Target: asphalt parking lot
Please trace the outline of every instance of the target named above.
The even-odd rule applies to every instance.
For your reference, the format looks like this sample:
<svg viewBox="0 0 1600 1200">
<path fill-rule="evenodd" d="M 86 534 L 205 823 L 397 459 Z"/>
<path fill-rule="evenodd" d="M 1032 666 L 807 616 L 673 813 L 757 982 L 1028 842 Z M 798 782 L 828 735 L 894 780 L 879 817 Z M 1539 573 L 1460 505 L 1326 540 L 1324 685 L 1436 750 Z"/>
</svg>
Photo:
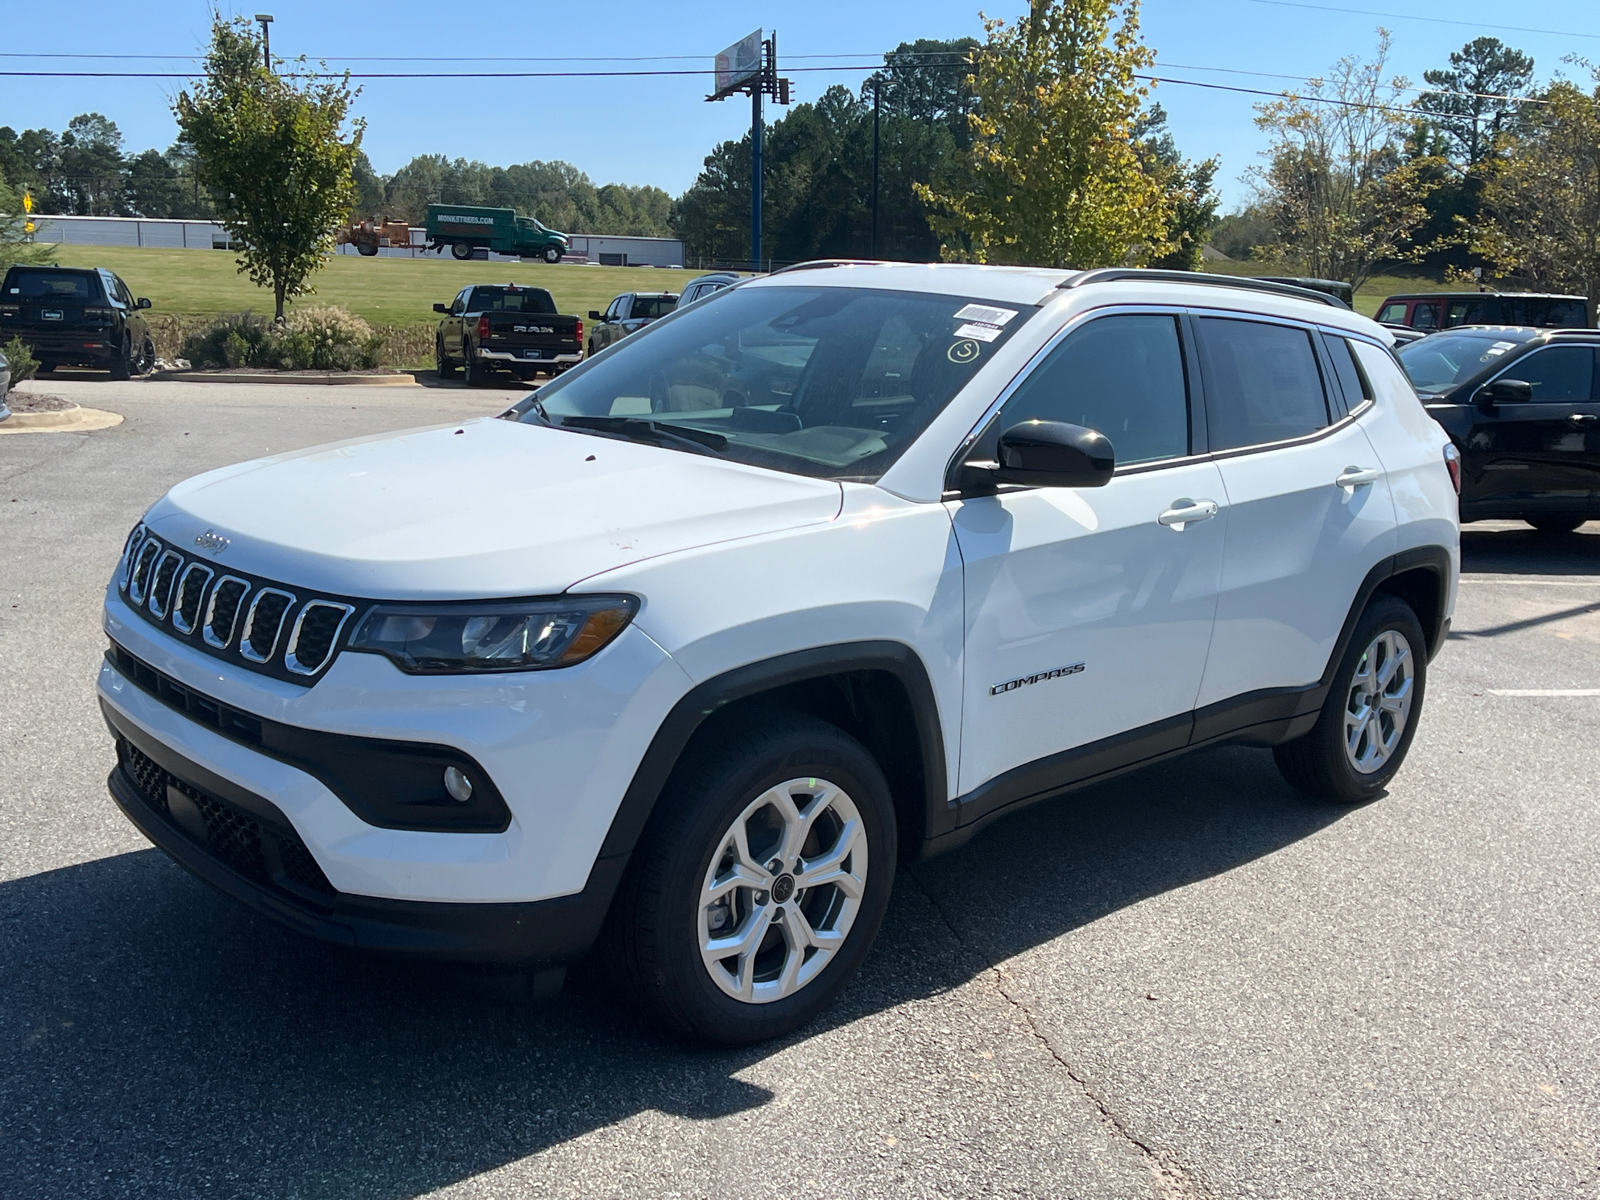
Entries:
<svg viewBox="0 0 1600 1200">
<path fill-rule="evenodd" d="M 1600 753 L 1600 695 L 1546 694 L 1600 689 L 1600 522 L 1568 538 L 1542 538 L 1517 523 L 1471 526 L 1462 536 L 1466 573 L 1451 641 L 1435 663 L 1412 757 L 1387 798 L 1353 811 L 1314 803 L 1287 788 L 1265 750 L 1219 749 L 1032 808 L 952 854 L 904 870 L 884 932 L 863 974 L 823 1022 L 784 1042 L 731 1054 L 666 1043 L 591 980 L 537 1006 L 503 1005 L 451 977 L 306 943 L 210 892 L 145 843 L 105 795 L 113 754 L 93 697 L 100 597 L 129 527 L 177 480 L 219 464 L 352 435 L 489 413 L 513 397 L 458 388 L 332 388 L 65 381 L 47 389 L 127 418 L 105 431 L 0 437 L 0 1196 L 323 1197 L 1035 1196 L 1124 1198 L 1583 1197 L 1600 1195 Z"/>
</svg>

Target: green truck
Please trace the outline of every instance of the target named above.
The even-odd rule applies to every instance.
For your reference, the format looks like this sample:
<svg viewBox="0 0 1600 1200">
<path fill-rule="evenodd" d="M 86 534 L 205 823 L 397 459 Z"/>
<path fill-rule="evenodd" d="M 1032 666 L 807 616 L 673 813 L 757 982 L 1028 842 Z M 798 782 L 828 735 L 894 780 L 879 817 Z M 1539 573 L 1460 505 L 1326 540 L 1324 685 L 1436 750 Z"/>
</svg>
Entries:
<svg viewBox="0 0 1600 1200">
<path fill-rule="evenodd" d="M 512 208 L 501 208 L 434 204 L 428 206 L 426 214 L 427 248 L 439 250 L 449 246 L 454 257 L 462 260 L 471 259 L 474 250 L 480 247 L 507 255 L 515 255 L 524 259 L 539 258 L 554 265 L 568 251 L 569 240 L 566 234 L 549 229 L 533 218 L 519 216 Z"/>
</svg>

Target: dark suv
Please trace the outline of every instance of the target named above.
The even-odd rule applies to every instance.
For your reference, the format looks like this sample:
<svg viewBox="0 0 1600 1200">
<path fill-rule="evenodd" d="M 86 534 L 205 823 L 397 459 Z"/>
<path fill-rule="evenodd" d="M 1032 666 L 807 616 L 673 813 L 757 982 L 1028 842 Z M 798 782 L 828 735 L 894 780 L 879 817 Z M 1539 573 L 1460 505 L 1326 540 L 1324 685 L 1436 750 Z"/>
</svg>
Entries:
<svg viewBox="0 0 1600 1200">
<path fill-rule="evenodd" d="M 1520 518 L 1543 532 L 1569 532 L 1600 514 L 1600 331 L 1481 326 L 1444 330 L 1401 348 L 1397 354 L 1431 415 L 1445 428 L 1461 455 L 1461 520 Z"/>
<path fill-rule="evenodd" d="M 124 281 L 107 269 L 13 265 L 0 283 L 0 343 L 17 336 L 30 347 L 44 372 L 66 364 L 108 369 L 116 380 L 153 368 L 156 352 L 141 310 L 151 308 L 149 299 L 134 299 Z"/>
<path fill-rule="evenodd" d="M 1375 319 L 1386 325 L 1401 325 L 1427 332 L 1465 325 L 1507 325 L 1543 328 L 1585 328 L 1593 325 L 1586 298 L 1578 295 L 1482 292 L 1443 292 L 1392 295 L 1383 302 Z"/>
</svg>

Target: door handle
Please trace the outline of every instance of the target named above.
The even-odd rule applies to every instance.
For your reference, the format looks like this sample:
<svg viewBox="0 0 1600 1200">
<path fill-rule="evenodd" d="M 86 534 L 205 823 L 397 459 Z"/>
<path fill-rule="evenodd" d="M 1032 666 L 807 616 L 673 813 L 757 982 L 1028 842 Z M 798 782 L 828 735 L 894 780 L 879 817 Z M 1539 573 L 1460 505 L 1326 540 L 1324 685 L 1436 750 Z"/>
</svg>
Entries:
<svg viewBox="0 0 1600 1200">
<path fill-rule="evenodd" d="M 1571 423 L 1578 426 L 1593 423 L 1600 420 L 1600 415 L 1590 414 L 1570 414 L 1567 419 Z"/>
<path fill-rule="evenodd" d="M 1361 468 L 1353 465 L 1347 467 L 1334 481 L 1336 486 L 1353 490 L 1358 487 L 1367 486 L 1377 481 L 1381 476 L 1382 472 L 1376 469 Z"/>
<path fill-rule="evenodd" d="M 1194 500 L 1187 498 L 1180 498 L 1158 516 L 1158 523 L 1180 532 L 1189 524 L 1209 519 L 1217 514 L 1219 510 L 1218 504 L 1210 499 Z"/>
</svg>

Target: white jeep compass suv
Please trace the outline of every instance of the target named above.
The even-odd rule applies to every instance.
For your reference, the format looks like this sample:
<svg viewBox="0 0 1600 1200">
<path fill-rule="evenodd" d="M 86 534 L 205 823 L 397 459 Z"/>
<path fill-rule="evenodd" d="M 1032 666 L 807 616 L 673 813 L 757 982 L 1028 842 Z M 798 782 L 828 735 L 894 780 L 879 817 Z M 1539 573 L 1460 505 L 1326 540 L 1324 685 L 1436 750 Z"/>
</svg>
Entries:
<svg viewBox="0 0 1600 1200">
<path fill-rule="evenodd" d="M 1421 715 L 1428 661 L 1446 638 L 1459 571 L 1454 451 L 1394 361 L 1388 332 L 1324 296 L 1281 285 L 1183 274 L 824 262 L 741 283 L 605 351 L 495 418 L 370 437 L 212 471 L 175 487 L 135 528 L 106 596 L 99 694 L 118 751 L 111 794 L 149 839 L 218 889 L 300 931 L 348 946 L 526 969 L 548 986 L 599 942 L 635 999 L 675 1031 L 729 1044 L 796 1028 L 830 1002 L 864 960 L 883 916 L 898 862 L 957 846 L 998 815 L 1141 764 L 1224 741 L 1271 747 L 1289 782 L 1331 803 L 1375 798 L 1401 765 Z"/>
</svg>

